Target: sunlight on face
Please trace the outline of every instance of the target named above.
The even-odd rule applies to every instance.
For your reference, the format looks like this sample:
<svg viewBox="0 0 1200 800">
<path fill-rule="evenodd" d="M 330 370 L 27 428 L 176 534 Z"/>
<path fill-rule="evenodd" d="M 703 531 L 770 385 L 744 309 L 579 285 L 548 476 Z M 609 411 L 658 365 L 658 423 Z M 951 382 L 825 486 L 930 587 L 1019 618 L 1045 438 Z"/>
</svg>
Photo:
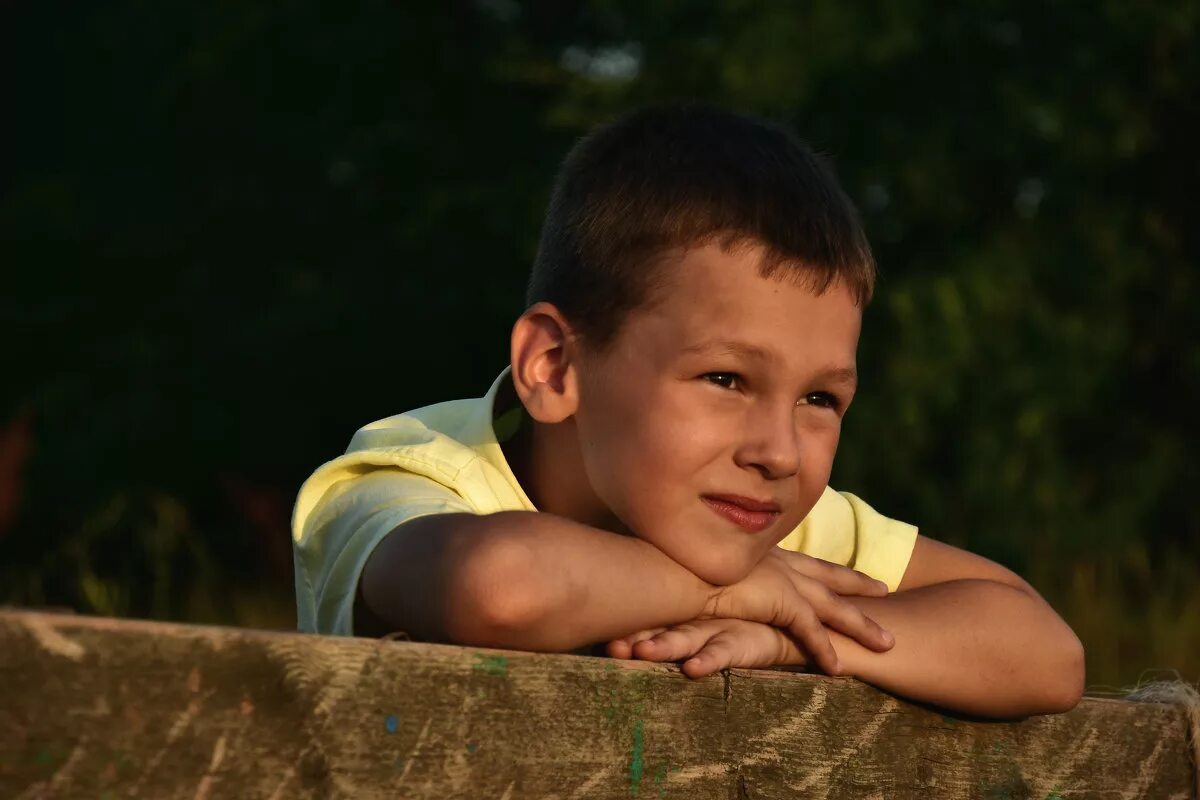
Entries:
<svg viewBox="0 0 1200 800">
<path fill-rule="evenodd" d="M 688 251 L 672 269 L 674 275 L 657 303 L 633 311 L 624 322 L 610 351 L 583 356 L 579 369 L 580 404 L 575 416 L 585 473 L 598 500 L 615 516 L 614 525 L 635 533 L 710 583 L 727 584 L 739 580 L 808 514 L 827 483 L 839 437 L 842 417 L 855 391 L 855 356 L 862 315 L 850 292 L 838 284 L 819 296 L 784 279 L 760 277 L 761 247 L 728 252 L 714 245 Z"/>
</svg>

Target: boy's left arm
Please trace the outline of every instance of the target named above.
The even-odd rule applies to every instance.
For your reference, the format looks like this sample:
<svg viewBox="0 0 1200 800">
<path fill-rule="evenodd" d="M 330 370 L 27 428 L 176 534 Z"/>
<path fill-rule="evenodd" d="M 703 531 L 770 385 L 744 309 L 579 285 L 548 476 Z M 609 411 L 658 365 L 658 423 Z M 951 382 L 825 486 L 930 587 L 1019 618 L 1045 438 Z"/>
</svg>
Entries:
<svg viewBox="0 0 1200 800">
<path fill-rule="evenodd" d="M 1075 706 L 1084 691 L 1084 652 L 1078 638 L 1036 591 L 1011 571 L 987 559 L 919 535 L 899 590 L 884 598 L 854 597 L 848 599 L 895 636 L 895 647 L 885 652 L 874 652 L 831 630 L 831 636 L 846 673 L 905 697 L 969 713 L 1000 718 L 1066 711 Z M 805 663 L 804 654 L 781 632 L 753 622 L 725 628 L 718 658 L 704 658 L 704 674 L 729 666 L 764 666 L 782 663 Z M 689 630 L 690 643 L 677 633 L 669 646 L 676 661 L 681 648 L 694 643 L 693 655 L 702 652 L 714 630 L 712 621 Z M 630 653 L 654 660 L 666 650 L 648 640 L 636 643 Z M 619 645 L 609 651 L 616 655 L 625 649 Z M 779 660 L 780 651 L 787 651 L 787 661 Z"/>
<path fill-rule="evenodd" d="M 885 598 L 851 598 L 853 602 L 895 636 L 896 644 L 888 653 L 868 652 L 849 639 L 830 634 L 848 673 L 900 695 L 975 714 L 1003 717 L 1070 711 L 1083 694 L 1085 669 L 1083 646 L 1072 630 L 1029 584 L 1001 565 L 958 548 L 919 535 L 899 590 Z"/>
</svg>

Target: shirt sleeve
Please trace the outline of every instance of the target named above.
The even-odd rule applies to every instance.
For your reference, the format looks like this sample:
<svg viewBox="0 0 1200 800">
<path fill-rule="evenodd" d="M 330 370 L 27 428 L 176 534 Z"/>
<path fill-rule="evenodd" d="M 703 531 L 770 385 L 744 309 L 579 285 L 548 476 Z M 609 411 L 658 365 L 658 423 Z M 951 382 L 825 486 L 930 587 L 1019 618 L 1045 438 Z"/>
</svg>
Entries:
<svg viewBox="0 0 1200 800">
<path fill-rule="evenodd" d="M 300 630 L 313 633 L 353 635 L 353 607 L 360 576 L 369 556 L 382 539 L 402 523 L 431 514 L 464 512 L 475 513 L 475 509 L 456 492 L 426 477 L 398 469 L 379 468 L 348 480 L 339 481 L 328 488 L 307 515 L 294 540 L 294 553 L 298 624 Z"/>
<path fill-rule="evenodd" d="M 887 584 L 890 591 L 897 591 L 915 545 L 918 529 L 912 525 L 885 517 L 855 495 L 848 493 L 840 493 L 826 487 L 825 491 L 805 520 L 779 543 L 780 547 L 851 567 Z"/>
</svg>

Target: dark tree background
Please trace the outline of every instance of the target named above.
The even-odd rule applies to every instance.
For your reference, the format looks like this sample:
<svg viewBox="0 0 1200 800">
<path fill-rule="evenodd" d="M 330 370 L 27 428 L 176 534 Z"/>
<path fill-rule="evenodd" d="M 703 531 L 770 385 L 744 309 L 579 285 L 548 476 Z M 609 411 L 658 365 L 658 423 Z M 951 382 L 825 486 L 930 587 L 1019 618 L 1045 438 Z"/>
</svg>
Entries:
<svg viewBox="0 0 1200 800">
<path fill-rule="evenodd" d="M 446 3 L 196 2 L 16 3 L 0 8 L 7 147 L 0 187 L 4 383 L 0 396 L 0 601 L 101 613 L 266 626 L 292 625 L 289 514 L 297 486 L 318 463 L 339 454 L 360 424 L 418 405 L 482 392 L 504 364 L 553 171 L 573 141 L 597 122 L 648 100 L 700 98 L 785 120 L 832 159 L 864 216 L 884 274 L 859 353 L 864 387 L 848 420 L 834 480 L 888 513 L 1005 563 L 1027 576 L 1078 629 L 1088 648 L 1090 685 L 1133 683 L 1146 668 L 1176 668 L 1186 680 L 1200 679 L 1200 543 L 1195 512 L 1200 354 L 1197 284 L 1200 111 L 1200 7 L 1194 2 L 984 2 L 958 8 L 932 0 L 666 3 L 485 0 Z"/>
</svg>

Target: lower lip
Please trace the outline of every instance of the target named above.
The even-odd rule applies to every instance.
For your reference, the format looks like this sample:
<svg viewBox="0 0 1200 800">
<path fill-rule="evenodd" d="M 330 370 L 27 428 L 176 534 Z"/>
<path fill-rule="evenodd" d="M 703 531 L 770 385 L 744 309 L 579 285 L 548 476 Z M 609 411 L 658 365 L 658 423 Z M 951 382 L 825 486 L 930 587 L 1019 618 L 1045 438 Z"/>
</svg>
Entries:
<svg viewBox="0 0 1200 800">
<path fill-rule="evenodd" d="M 776 521 L 780 514 L 773 511 L 752 511 L 725 501 L 709 498 L 701 498 L 713 511 L 749 532 L 758 532 L 767 528 Z"/>
</svg>

